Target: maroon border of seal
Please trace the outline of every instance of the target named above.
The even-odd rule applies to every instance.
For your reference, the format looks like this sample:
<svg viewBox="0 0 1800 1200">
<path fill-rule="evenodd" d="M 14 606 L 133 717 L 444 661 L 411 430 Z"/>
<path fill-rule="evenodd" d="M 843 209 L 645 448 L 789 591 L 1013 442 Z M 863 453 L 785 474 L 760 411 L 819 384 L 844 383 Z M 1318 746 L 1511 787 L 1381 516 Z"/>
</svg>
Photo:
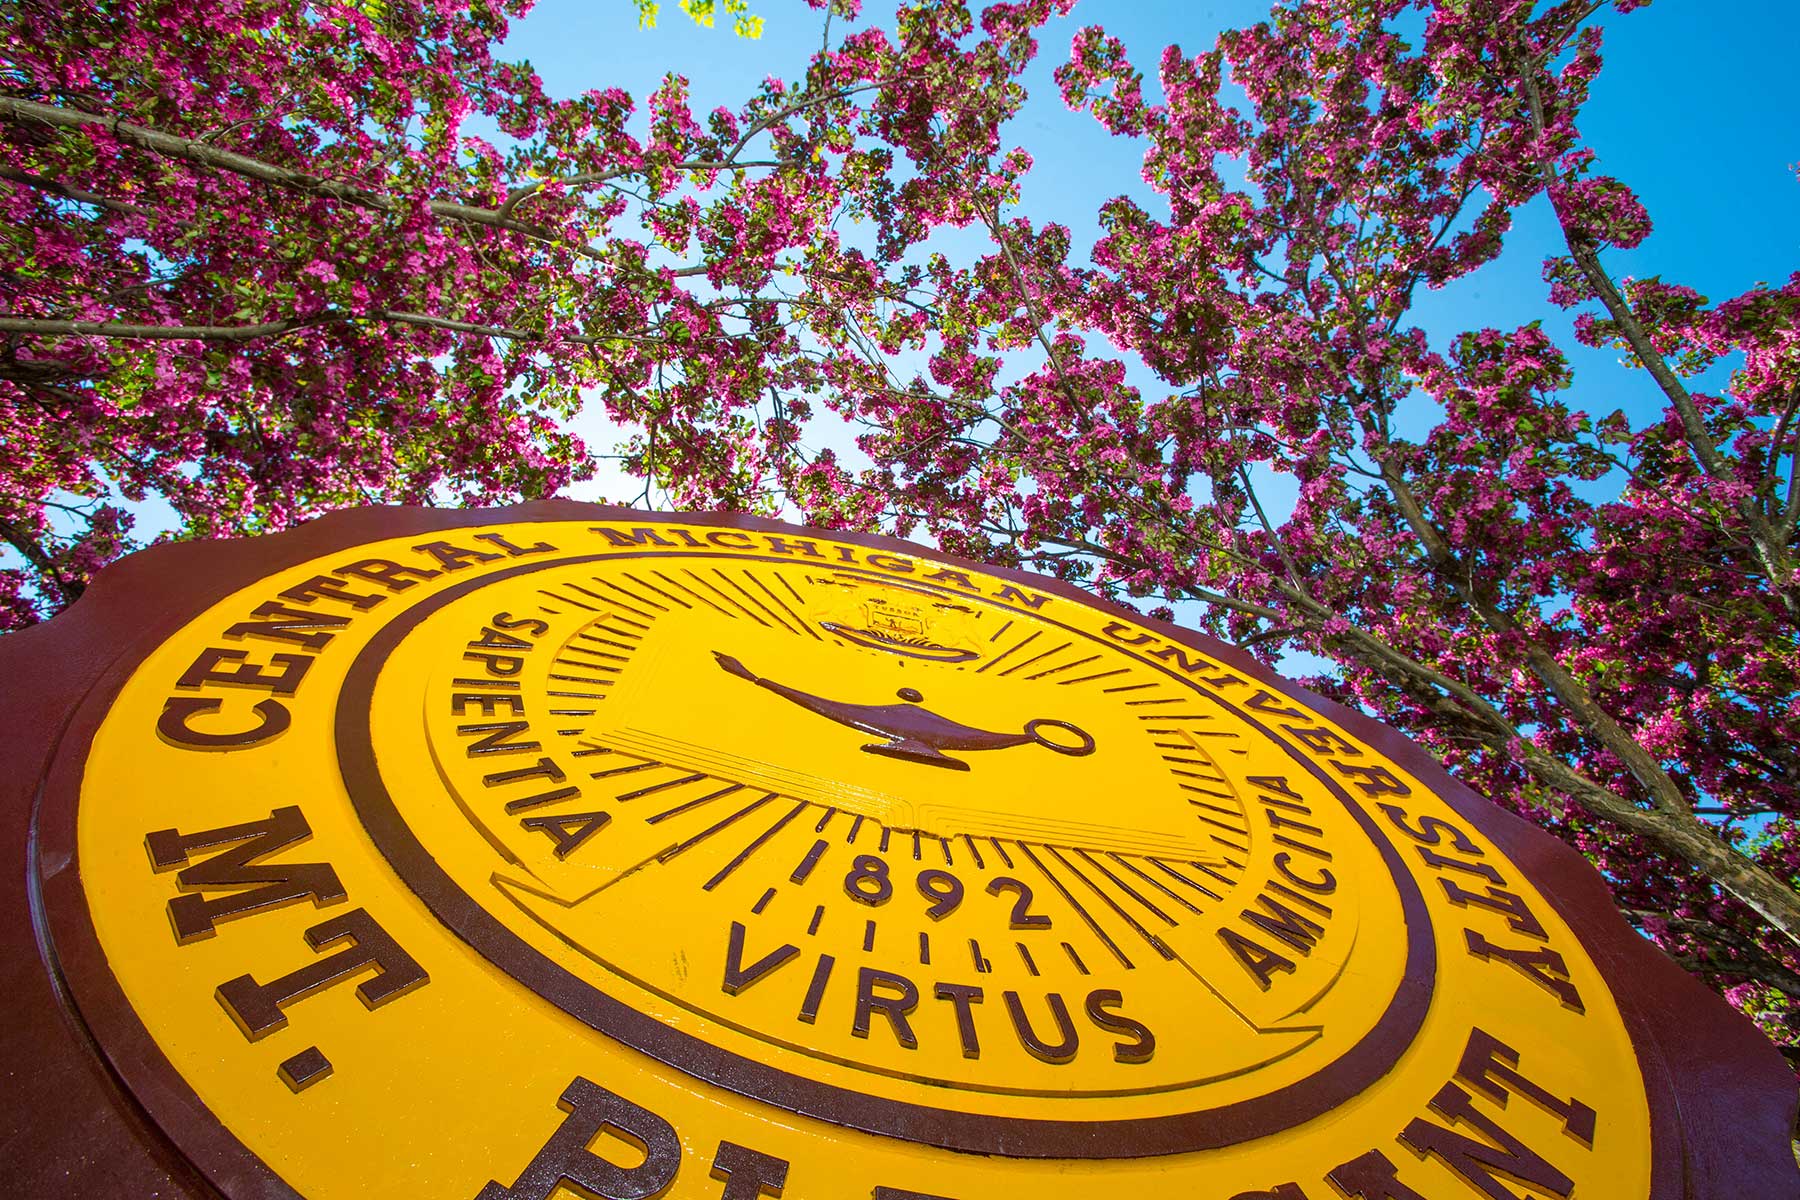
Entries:
<svg viewBox="0 0 1800 1200">
<path fill-rule="evenodd" d="M 74 840 L 76 802 L 87 749 L 113 698 L 136 667 L 163 640 L 220 598 L 283 568 L 365 542 L 491 524 L 590 520 L 645 524 L 694 523 L 795 536 L 798 527 L 740 515 L 657 514 L 565 501 L 545 501 L 494 510 L 359 509 L 262 538 L 153 547 L 108 568 L 70 611 L 43 625 L 0 639 L 0 856 L 0 950 L 5 990 L 0 1031 L 0 1171 L 14 1194 L 50 1197 L 108 1194 L 267 1200 L 296 1194 L 207 1111 L 149 1037 L 107 968 L 87 912 Z M 1234 647 L 1170 626 L 1161 632 L 1324 714 L 1404 767 L 1504 850 L 1573 931 L 1610 985 L 1635 1049 L 1649 1099 L 1653 1163 L 1649 1200 L 1800 1198 L 1800 1175 L 1790 1149 L 1798 1109 L 1794 1075 L 1755 1027 L 1633 931 L 1614 908 L 1601 877 L 1575 851 L 1454 782 L 1428 754 L 1396 731 L 1284 681 Z M 1047 578 L 969 563 L 896 538 L 816 531 L 880 551 L 909 554 L 976 569 L 1143 623 L 1143 616 Z"/>
</svg>

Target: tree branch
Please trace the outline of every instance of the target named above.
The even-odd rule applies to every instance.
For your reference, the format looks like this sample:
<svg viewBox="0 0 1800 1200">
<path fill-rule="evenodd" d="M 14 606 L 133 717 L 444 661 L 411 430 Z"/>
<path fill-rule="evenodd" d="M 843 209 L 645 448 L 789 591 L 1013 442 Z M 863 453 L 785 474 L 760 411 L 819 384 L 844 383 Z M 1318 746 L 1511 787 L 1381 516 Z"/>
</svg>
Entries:
<svg viewBox="0 0 1800 1200">
<path fill-rule="evenodd" d="M 30 533 L 11 521 L 0 519 L 0 539 L 12 547 L 43 577 L 54 585 L 64 606 L 72 603 L 82 595 L 85 587 L 81 582 L 67 578 L 57 566 L 54 559 Z"/>
<path fill-rule="evenodd" d="M 0 178 L 87 205 L 127 215 L 149 218 L 155 215 L 150 209 L 90 192 L 7 165 L 0 165 Z"/>
<path fill-rule="evenodd" d="M 1733 482 L 1731 467 L 1715 443 L 1697 403 L 1653 345 L 1652 338 L 1600 262 L 1597 242 L 1578 227 L 1551 190 L 1552 206 L 1572 258 L 1631 347 L 1634 357 L 1649 373 L 1677 413 L 1691 453 L 1707 475 L 1722 482 Z M 1771 526 L 1752 498 L 1745 496 L 1737 505 L 1757 557 L 1789 619 L 1800 618 L 1800 595 L 1796 595 L 1794 563 L 1785 539 Z M 1519 74 L 1534 133 L 1541 145 L 1546 131 L 1543 98 L 1535 75 L 1543 63 L 1528 58 Z M 1561 184 L 1563 175 L 1547 154 L 1537 164 L 1548 184 Z"/>
<path fill-rule="evenodd" d="M 187 162 L 276 186 L 383 212 L 403 212 L 411 203 L 370 189 L 324 178 L 210 146 L 198 139 L 181 137 L 113 117 L 8 97 L 0 97 L 0 120 L 18 124 L 41 123 L 68 130 L 102 129 L 130 145 Z M 585 257 L 604 260 L 605 256 L 590 247 L 558 237 L 553 230 L 503 217 L 498 210 L 433 199 L 425 203 L 431 213 L 441 219 L 490 227 L 569 247 Z"/>
<path fill-rule="evenodd" d="M 185 340 L 240 343 L 281 336 L 301 329 L 363 321 L 381 321 L 517 341 L 548 340 L 542 332 L 504 326 L 476 323 L 411 312 L 383 309 L 362 314 L 328 311 L 314 316 L 235 326 L 205 325 L 148 325 L 117 322 L 98 322 L 0 316 L 0 333 L 52 336 L 92 336 L 138 340 Z M 578 345 L 598 345 L 616 342 L 661 343 L 662 338 L 612 333 L 591 336 L 569 335 L 555 340 Z"/>
<path fill-rule="evenodd" d="M 168 326 L 52 319 L 0 317 L 0 333 L 40 335 L 86 336 L 148 340 L 185 340 L 246 342 L 283 335 L 300 329 L 347 320 L 341 313 L 309 318 L 296 318 L 247 325 L 227 326 Z"/>
</svg>

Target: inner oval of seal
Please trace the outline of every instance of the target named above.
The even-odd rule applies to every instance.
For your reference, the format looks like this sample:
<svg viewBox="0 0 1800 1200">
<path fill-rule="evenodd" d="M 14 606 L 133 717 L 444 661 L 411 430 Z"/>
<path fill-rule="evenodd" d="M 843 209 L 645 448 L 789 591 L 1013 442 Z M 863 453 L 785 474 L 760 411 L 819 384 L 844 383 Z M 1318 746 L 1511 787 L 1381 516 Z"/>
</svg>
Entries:
<svg viewBox="0 0 1800 1200">
<path fill-rule="evenodd" d="M 1300 1124 L 1345 1102 L 1387 1072 L 1418 1031 L 1433 987 L 1434 943 L 1418 887 L 1368 813 L 1294 744 L 1320 726 L 1289 697 L 1230 690 L 1216 666 L 1100 609 L 1043 599 L 967 572 L 908 579 L 839 563 L 648 552 L 535 562 L 446 588 L 385 625 L 350 668 L 335 721 L 341 771 L 358 815 L 385 857 L 441 922 L 512 979 L 594 1029 L 699 1078 L 799 1114 L 938 1147 L 1024 1157 L 1139 1157 L 1232 1145 Z"/>
</svg>

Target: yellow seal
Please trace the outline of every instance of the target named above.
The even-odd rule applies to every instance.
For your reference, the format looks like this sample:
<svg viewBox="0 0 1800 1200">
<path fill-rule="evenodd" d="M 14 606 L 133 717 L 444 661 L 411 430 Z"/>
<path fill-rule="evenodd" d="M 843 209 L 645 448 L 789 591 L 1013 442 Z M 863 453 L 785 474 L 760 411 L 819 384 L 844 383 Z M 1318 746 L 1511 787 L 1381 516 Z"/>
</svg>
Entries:
<svg viewBox="0 0 1800 1200">
<path fill-rule="evenodd" d="M 1630 1037 L 1606 982 L 1555 907 L 1473 816 L 1430 788 L 1382 739 L 1227 650 L 1043 582 L 864 540 L 756 523 L 676 518 L 490 524 L 356 545 L 271 573 L 189 621 L 135 668 L 96 733 L 81 782 L 77 832 L 83 894 L 109 972 L 164 1062 L 144 1069 L 217 1121 L 216 1152 L 309 1198 L 412 1194 L 506 1200 L 577 1196 L 1081 1197 L 1127 1193 L 1208 1198 L 1643 1196 L 1650 1190 L 1650 1112 Z"/>
</svg>

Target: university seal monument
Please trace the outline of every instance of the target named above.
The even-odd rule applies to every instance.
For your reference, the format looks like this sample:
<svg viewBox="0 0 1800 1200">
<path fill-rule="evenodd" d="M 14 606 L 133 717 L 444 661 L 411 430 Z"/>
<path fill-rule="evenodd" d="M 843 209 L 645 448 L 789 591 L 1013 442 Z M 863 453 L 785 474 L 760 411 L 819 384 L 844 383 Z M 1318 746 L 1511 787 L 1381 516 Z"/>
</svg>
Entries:
<svg viewBox="0 0 1800 1200">
<path fill-rule="evenodd" d="M 1753 1028 L 1632 932 L 1577 854 L 1461 788 L 1397 733 L 1288 684 L 1238 651 L 1034 576 L 980 567 L 909 544 L 732 517 L 661 515 L 556 502 L 496 511 L 364 510 L 263 539 L 157 548 L 113 567 L 68 615 L 0 643 L 5 777 L 5 1172 L 15 1194 L 518 1200 L 587 1197 L 1305 1200 L 1498 1200 L 1796 1196 L 1793 1075 Z"/>
</svg>

